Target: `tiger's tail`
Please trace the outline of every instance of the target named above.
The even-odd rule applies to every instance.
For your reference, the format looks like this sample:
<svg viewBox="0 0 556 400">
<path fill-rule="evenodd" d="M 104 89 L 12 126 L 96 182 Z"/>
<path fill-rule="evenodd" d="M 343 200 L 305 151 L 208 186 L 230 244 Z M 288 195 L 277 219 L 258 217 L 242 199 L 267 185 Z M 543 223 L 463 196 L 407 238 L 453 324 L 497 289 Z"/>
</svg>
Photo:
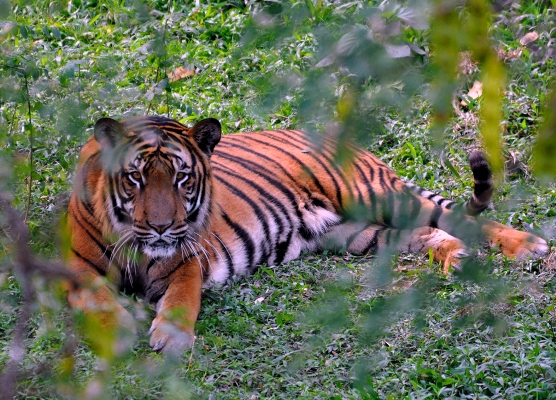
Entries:
<svg viewBox="0 0 556 400">
<path fill-rule="evenodd" d="M 436 204 L 447 209 L 464 211 L 467 215 L 475 216 L 479 214 L 489 206 L 493 192 L 494 187 L 493 183 L 491 170 L 485 155 L 481 150 L 473 150 L 469 156 L 469 162 L 474 178 L 474 190 L 471 198 L 462 204 L 446 198 L 434 192 L 422 188 L 412 183 L 405 184 L 415 193 L 432 201 Z"/>
</svg>

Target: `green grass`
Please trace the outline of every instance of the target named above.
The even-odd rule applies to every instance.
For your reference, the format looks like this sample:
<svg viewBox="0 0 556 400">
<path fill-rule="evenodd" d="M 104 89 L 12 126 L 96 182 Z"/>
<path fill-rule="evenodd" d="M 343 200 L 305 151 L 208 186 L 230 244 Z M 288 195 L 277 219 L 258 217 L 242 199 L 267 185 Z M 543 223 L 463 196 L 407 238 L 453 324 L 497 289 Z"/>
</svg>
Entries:
<svg viewBox="0 0 556 400">
<path fill-rule="evenodd" d="M 426 100 L 430 69 L 428 57 L 414 52 L 409 59 L 376 59 L 390 64 L 371 79 L 361 79 L 358 59 L 345 57 L 339 66 L 313 67 L 328 56 L 336 42 L 368 21 L 360 3 L 343 7 L 327 2 L 290 3 L 257 3 L 245 8 L 242 2 L 224 2 L 198 6 L 193 2 L 91 2 L 69 2 L 57 8 L 31 2 L 13 2 L 12 14 L 1 18 L 17 23 L 17 30 L 2 28 L 0 86 L 1 185 L 15 194 L 14 203 L 24 212 L 28 206 L 34 251 L 55 259 L 55 214 L 71 184 L 78 149 L 91 133 L 94 121 L 103 116 L 121 117 L 147 112 L 168 115 L 188 124 L 207 116 L 219 118 L 226 133 L 271 128 L 326 128 L 334 121 L 343 121 L 357 137 L 404 178 L 452 198 L 463 199 L 470 195 L 471 178 L 466 159 L 469 150 L 478 146 L 480 100 L 451 120 L 440 151 L 430 138 L 431 108 Z M 139 332 L 130 351 L 106 366 L 80 338 L 71 312 L 59 298 L 57 287 L 38 278 L 35 284 L 40 294 L 26 336 L 27 354 L 21 365 L 17 398 L 38 398 L 230 398 L 553 398 L 556 380 L 554 252 L 542 261 L 515 262 L 480 246 L 479 259 L 462 273 L 444 277 L 440 267 L 424 256 L 399 255 L 385 261 L 342 254 L 310 254 L 285 265 L 260 268 L 255 275 L 204 292 L 195 346 L 181 361 L 150 352 L 147 333 L 154 311 L 140 299 L 122 299 L 139 321 Z M 554 77 L 554 59 L 546 56 L 554 23 L 554 9 L 537 0 L 497 13 L 491 28 L 495 46 L 507 50 L 518 49 L 521 35 L 535 29 L 541 37 L 516 59 L 506 61 L 508 81 L 503 108 L 504 147 L 509 171 L 498 183 L 493 207 L 486 216 L 521 229 L 535 231 L 555 245 L 556 186 L 540 186 L 530 172 L 532 141 L 541 122 L 541 110 Z M 3 237 L 0 273 L 0 366 L 8 360 L 9 343 L 21 305 L 21 288 L 11 268 L 11 241 Z M 414 26 L 386 38 L 398 44 L 407 41 L 418 48 L 428 49 L 428 31 Z M 181 65 L 194 65 L 198 72 L 190 78 L 169 84 L 166 74 Z M 31 203 L 27 204 L 31 134 L 33 157 Z M 475 76 L 463 77 L 457 94 L 464 94 Z M 385 10 L 384 19 L 396 23 L 395 11 Z M 278 24 L 281 13 L 287 14 L 287 22 Z M 26 76 L 29 84 L 29 104 L 24 84 Z"/>
</svg>

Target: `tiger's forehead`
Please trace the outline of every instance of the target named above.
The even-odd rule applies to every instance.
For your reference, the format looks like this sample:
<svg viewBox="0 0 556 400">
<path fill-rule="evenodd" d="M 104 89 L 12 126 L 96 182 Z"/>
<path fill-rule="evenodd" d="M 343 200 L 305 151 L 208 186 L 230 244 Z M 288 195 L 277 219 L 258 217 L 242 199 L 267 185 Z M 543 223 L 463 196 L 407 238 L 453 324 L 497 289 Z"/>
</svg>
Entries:
<svg viewBox="0 0 556 400">
<path fill-rule="evenodd" d="M 164 165 L 177 169 L 190 168 L 194 161 L 194 155 L 184 141 L 159 129 L 149 129 L 138 132 L 129 132 L 131 140 L 125 160 L 126 165 L 138 168 L 153 167 L 153 164 Z"/>
</svg>

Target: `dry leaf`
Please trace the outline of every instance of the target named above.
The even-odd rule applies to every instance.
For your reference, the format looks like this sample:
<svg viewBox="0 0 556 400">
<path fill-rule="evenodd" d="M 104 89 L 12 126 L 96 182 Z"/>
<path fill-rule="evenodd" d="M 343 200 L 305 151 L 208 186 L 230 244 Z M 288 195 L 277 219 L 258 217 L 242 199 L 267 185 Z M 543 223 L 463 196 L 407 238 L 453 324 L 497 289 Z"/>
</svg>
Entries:
<svg viewBox="0 0 556 400">
<path fill-rule="evenodd" d="M 519 41 L 522 46 L 526 46 L 531 43 L 535 41 L 539 38 L 539 34 L 535 31 L 531 31 L 524 35 Z"/>
<path fill-rule="evenodd" d="M 507 56 L 506 59 L 510 60 L 514 60 L 520 57 L 523 51 L 523 49 L 522 48 L 518 48 L 507 52 Z"/>
<path fill-rule="evenodd" d="M 478 67 L 477 62 L 474 61 L 471 57 L 471 56 L 470 52 L 464 51 L 466 52 L 460 52 L 459 55 L 459 70 L 462 74 L 467 75 L 471 75 L 478 71 Z"/>
<path fill-rule="evenodd" d="M 513 61 L 520 57 L 522 55 L 523 51 L 523 47 L 519 47 L 519 48 L 511 50 L 507 50 L 500 48 L 496 48 L 498 58 L 504 61 Z"/>
<path fill-rule="evenodd" d="M 193 76 L 196 72 L 195 67 L 192 65 L 187 65 L 185 66 L 181 66 L 177 67 L 174 71 L 168 74 L 168 79 L 169 77 L 170 82 L 175 82 L 179 80 L 187 78 Z"/>
<path fill-rule="evenodd" d="M 521 155 L 513 151 L 509 151 L 505 158 L 505 169 L 508 174 L 513 174 L 522 173 L 528 176 L 528 168 L 521 160 Z"/>
<path fill-rule="evenodd" d="M 481 96 L 482 94 L 482 84 L 481 82 L 476 80 L 471 88 L 468 93 L 467 96 L 473 99 L 475 99 Z M 466 100 L 462 100 L 461 103 L 462 106 L 467 106 L 467 102 L 464 101 Z"/>
</svg>

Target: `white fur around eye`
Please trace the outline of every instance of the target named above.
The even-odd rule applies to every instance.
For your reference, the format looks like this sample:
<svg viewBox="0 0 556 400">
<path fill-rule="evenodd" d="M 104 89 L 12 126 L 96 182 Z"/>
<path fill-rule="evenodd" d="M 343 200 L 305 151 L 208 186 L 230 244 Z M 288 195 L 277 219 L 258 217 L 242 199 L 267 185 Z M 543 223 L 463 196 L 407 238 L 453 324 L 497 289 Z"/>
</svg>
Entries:
<svg viewBox="0 0 556 400">
<path fill-rule="evenodd" d="M 186 182 L 189 178 L 189 175 L 186 173 L 182 171 L 178 171 L 176 174 L 176 179 L 175 177 L 176 183 L 179 186 Z"/>
<path fill-rule="evenodd" d="M 125 174 L 127 179 L 131 182 L 140 187 L 143 182 L 141 173 L 139 171 L 135 170 L 133 171 L 131 171 Z"/>
</svg>

